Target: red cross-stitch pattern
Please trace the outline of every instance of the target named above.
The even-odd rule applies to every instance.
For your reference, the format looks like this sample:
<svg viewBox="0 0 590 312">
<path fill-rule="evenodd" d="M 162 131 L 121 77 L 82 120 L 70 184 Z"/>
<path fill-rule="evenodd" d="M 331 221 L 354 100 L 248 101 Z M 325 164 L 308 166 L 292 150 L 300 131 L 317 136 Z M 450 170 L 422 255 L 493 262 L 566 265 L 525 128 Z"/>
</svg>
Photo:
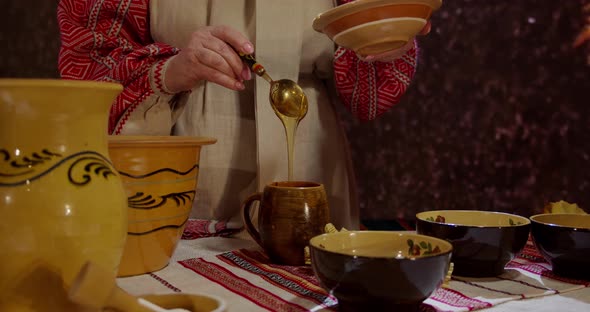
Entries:
<svg viewBox="0 0 590 312">
<path fill-rule="evenodd" d="M 360 120 L 373 120 L 397 104 L 405 93 L 414 76 L 417 63 L 417 48 L 412 48 L 401 58 L 393 62 L 365 62 L 359 59 L 353 51 L 339 47 L 335 53 L 334 68 L 334 78 L 338 92 L 345 106 Z M 340 5 L 354 0 L 338 0 Z"/>
</svg>

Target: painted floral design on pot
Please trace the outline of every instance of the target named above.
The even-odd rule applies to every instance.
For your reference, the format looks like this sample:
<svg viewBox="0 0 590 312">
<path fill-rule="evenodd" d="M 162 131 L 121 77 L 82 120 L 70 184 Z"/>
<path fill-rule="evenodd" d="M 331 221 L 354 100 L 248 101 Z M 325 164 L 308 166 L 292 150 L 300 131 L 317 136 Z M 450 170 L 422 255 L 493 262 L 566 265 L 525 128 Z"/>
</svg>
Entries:
<svg viewBox="0 0 590 312">
<path fill-rule="evenodd" d="M 408 247 L 409 245 L 408 254 L 410 256 L 422 256 L 433 255 L 441 252 L 441 250 L 438 246 L 434 246 L 434 249 L 430 242 L 422 241 L 418 243 L 411 239 L 407 240 Z"/>
</svg>

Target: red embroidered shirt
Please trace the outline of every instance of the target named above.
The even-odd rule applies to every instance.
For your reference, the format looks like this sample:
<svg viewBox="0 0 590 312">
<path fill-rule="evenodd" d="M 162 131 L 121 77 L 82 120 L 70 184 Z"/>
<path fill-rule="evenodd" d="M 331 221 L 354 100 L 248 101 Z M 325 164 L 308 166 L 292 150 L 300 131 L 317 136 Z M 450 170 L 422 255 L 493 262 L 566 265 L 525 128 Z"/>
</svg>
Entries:
<svg viewBox="0 0 590 312">
<path fill-rule="evenodd" d="M 121 83 L 125 88 L 112 105 L 109 122 L 109 134 L 119 134 L 126 118 L 136 106 L 156 91 L 162 92 L 166 90 L 153 90 L 149 80 L 149 73 L 152 67 L 178 53 L 178 48 L 152 41 L 149 28 L 149 0 L 61 0 L 57 11 L 62 43 L 59 55 L 58 68 L 63 79 L 71 79 L 107 81 Z M 365 62 L 359 59 L 353 51 L 338 47 L 334 58 L 335 81 L 338 92 L 345 106 L 361 120 L 373 120 L 398 102 L 407 89 L 415 73 L 417 51 L 414 47 L 398 60 L 391 62 Z M 341 5 L 351 0 L 340 0 Z"/>
</svg>

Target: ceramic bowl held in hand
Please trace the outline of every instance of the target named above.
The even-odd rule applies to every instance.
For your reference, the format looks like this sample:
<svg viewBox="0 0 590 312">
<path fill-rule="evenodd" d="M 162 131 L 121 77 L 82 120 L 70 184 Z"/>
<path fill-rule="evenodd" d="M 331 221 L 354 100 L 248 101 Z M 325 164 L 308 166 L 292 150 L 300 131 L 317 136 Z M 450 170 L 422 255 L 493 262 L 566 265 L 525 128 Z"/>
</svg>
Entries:
<svg viewBox="0 0 590 312">
<path fill-rule="evenodd" d="M 323 288 L 338 298 L 339 311 L 417 311 L 421 303 L 435 290 L 442 285 L 449 268 L 452 246 L 444 240 L 408 232 L 372 231 L 352 231 L 324 234 L 313 237 L 310 241 L 310 250 L 312 267 Z"/>
<path fill-rule="evenodd" d="M 546 260 L 551 263 L 553 272 L 558 275 L 573 278 L 590 280 L 590 215 L 572 214 L 540 214 L 531 217 L 532 227 L 531 233 L 536 247 Z"/>
<path fill-rule="evenodd" d="M 442 0 L 357 0 L 331 9 L 317 16 L 313 23 L 314 30 L 325 34 L 338 45 L 352 50 L 361 55 L 375 54 L 399 48 L 405 45 L 408 41 L 413 39 L 425 26 L 433 11 L 437 10 L 442 4 Z"/>
<path fill-rule="evenodd" d="M 491 277 L 503 274 L 505 265 L 515 257 L 524 247 L 528 239 L 530 227 L 530 221 L 526 218 L 517 215 L 495 212 L 468 210 L 441 210 L 417 213 L 416 228 L 418 233 L 436 237 L 450 241 L 453 245 L 453 256 L 451 260 L 454 264 L 453 274 L 459 276 L 482 277 Z"/>
<path fill-rule="evenodd" d="M 114 166 L 120 173 L 127 196 L 128 212 L 128 220 L 127 239 L 119 269 L 118 276 L 128 276 L 158 271 L 166 266 L 178 243 L 190 214 L 195 195 L 198 178 L 200 153 L 202 146 L 215 143 L 216 139 L 199 137 L 159 136 L 111 136 L 109 140 L 109 152 Z"/>
</svg>

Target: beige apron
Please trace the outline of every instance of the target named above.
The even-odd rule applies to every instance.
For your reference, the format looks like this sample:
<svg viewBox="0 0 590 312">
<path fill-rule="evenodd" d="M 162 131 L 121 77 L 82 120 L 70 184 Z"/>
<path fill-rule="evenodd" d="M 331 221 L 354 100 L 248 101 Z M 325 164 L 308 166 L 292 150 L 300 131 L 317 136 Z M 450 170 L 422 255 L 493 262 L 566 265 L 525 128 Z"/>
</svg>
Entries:
<svg viewBox="0 0 590 312">
<path fill-rule="evenodd" d="M 288 78 L 298 82 L 303 88 L 309 100 L 308 115 L 302 120 L 296 133 L 294 171 L 294 179 L 324 183 L 326 188 L 333 221 L 336 225 L 354 229 L 358 228 L 358 212 L 350 156 L 344 134 L 333 108 L 327 86 L 331 84 L 333 45 L 324 35 L 314 32 L 310 25 L 317 14 L 332 7 L 332 0 L 150 0 L 151 33 L 154 40 L 182 48 L 194 30 L 204 26 L 226 24 L 242 32 L 254 43 L 257 57 L 274 79 Z M 172 124 L 171 119 L 178 118 L 173 131 L 175 135 L 208 136 L 218 138 L 217 144 L 203 148 L 197 194 L 192 214 L 193 218 L 228 220 L 241 223 L 240 210 L 241 201 L 270 182 L 287 180 L 287 152 L 285 132 L 282 124 L 273 111 L 268 100 L 269 84 L 260 77 L 246 83 L 246 91 L 237 92 L 205 81 L 179 102 L 185 103 L 184 111 L 178 117 L 173 113 L 162 113 L 168 106 L 163 104 L 171 99 L 155 95 L 148 100 L 151 104 L 139 107 L 125 127 L 134 131 L 124 129 L 123 134 L 135 134 L 139 132 L 157 135 L 157 131 L 135 129 L 133 119 L 151 118 L 166 125 Z"/>
</svg>

